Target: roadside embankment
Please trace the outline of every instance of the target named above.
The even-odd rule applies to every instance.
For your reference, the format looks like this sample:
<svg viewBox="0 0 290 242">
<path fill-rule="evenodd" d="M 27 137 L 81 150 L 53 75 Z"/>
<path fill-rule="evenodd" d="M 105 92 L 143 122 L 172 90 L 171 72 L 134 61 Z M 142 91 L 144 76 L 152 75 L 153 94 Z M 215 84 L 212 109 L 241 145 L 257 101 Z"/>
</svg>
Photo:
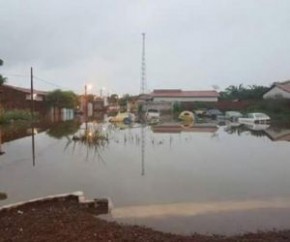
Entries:
<svg viewBox="0 0 290 242">
<path fill-rule="evenodd" d="M 255 241 L 276 242 L 290 241 L 290 231 L 282 231 L 262 232 L 242 235 L 229 237 L 223 236 L 209 236 L 196 234 L 191 236 L 185 236 L 159 232 L 151 229 L 138 226 L 121 225 L 117 223 L 104 221 L 96 217 L 97 214 L 104 212 L 109 209 L 109 204 L 103 199 L 99 200 L 87 201 L 82 194 L 75 194 L 73 195 L 51 197 L 38 201 L 36 200 L 25 203 L 8 206 L 0 210 L 0 241 L 28 241 L 32 242 L 37 241 L 54 241 L 52 242 L 75 241 L 80 242 L 85 241 L 87 242 L 94 241 L 187 241 L 206 242 L 210 241 L 219 242 L 231 242 L 236 241 L 251 242 Z"/>
</svg>

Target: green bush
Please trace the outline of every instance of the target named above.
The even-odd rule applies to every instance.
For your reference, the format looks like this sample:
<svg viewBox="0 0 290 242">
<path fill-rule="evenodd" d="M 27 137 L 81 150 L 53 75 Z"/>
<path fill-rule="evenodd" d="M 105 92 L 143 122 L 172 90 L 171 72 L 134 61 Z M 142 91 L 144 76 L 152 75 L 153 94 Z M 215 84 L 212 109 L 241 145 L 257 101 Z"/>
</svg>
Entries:
<svg viewBox="0 0 290 242">
<path fill-rule="evenodd" d="M 0 123 L 8 123 L 14 121 L 30 121 L 32 120 L 32 116 L 30 111 L 24 110 L 10 110 L 12 111 L 8 111 L 1 113 L 0 118 Z M 37 119 L 39 115 L 37 114 L 39 113 L 34 113 L 34 119 Z"/>
<path fill-rule="evenodd" d="M 179 102 L 174 102 L 173 105 L 173 113 L 176 114 L 177 112 L 177 114 L 181 112 L 181 106 Z"/>
</svg>

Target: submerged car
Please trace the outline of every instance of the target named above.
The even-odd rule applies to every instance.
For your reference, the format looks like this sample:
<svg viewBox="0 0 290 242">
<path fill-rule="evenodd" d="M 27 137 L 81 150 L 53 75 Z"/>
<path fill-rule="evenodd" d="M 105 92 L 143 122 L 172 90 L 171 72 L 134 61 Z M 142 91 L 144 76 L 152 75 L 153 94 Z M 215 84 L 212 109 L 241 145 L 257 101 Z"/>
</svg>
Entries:
<svg viewBox="0 0 290 242">
<path fill-rule="evenodd" d="M 127 112 L 121 113 L 120 111 L 116 116 L 112 117 L 109 118 L 109 121 L 112 122 L 117 122 L 130 123 L 135 121 L 135 115 L 131 113 Z"/>
<path fill-rule="evenodd" d="M 220 110 L 216 109 L 210 109 L 206 111 L 205 116 L 213 119 L 217 119 L 217 117 L 222 115 L 223 114 Z"/>
<path fill-rule="evenodd" d="M 231 121 L 237 121 L 238 119 L 239 118 L 243 116 L 242 113 L 241 113 L 237 111 L 226 111 L 225 114 L 225 118 Z"/>
<path fill-rule="evenodd" d="M 270 121 L 270 117 L 264 113 L 260 113 L 256 112 L 258 113 L 249 113 L 247 114 L 243 117 L 238 118 L 238 122 L 243 124 L 256 123 L 269 123 Z"/>
</svg>

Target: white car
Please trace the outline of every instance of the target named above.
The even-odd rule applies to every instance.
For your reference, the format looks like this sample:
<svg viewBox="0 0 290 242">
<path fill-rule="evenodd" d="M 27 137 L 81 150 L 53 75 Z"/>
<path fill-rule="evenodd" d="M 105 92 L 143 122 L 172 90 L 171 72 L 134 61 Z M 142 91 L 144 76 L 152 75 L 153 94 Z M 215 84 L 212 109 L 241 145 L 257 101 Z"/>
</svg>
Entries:
<svg viewBox="0 0 290 242">
<path fill-rule="evenodd" d="M 238 122 L 243 124 L 247 124 L 251 123 L 249 124 L 258 123 L 269 123 L 270 121 L 270 117 L 267 115 L 263 113 L 249 113 L 244 117 L 242 117 L 238 118 Z"/>
<path fill-rule="evenodd" d="M 146 117 L 145 115 L 147 121 L 156 120 L 160 118 L 160 114 L 158 110 L 156 109 L 148 109 L 146 113 Z"/>
</svg>

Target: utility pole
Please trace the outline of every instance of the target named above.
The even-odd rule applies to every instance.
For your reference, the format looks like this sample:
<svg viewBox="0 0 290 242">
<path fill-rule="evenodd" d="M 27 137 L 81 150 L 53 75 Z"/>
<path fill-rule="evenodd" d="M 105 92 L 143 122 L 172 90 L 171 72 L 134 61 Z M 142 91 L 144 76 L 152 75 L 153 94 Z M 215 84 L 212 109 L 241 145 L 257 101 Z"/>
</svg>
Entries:
<svg viewBox="0 0 290 242">
<path fill-rule="evenodd" d="M 141 175 L 144 176 L 145 174 L 145 158 L 146 142 L 146 133 L 145 128 L 146 128 L 144 124 L 142 124 L 141 129 Z"/>
<path fill-rule="evenodd" d="M 84 109 L 85 117 L 85 132 L 87 138 L 88 126 L 88 101 L 87 88 L 87 84 L 85 84 L 85 90 L 84 101 L 85 105 Z"/>
<path fill-rule="evenodd" d="M 145 50 L 145 35 L 147 34 L 143 33 L 142 34 L 142 52 L 141 69 L 141 81 L 140 94 L 144 94 L 146 90 L 146 67 Z"/>
<path fill-rule="evenodd" d="M 34 97 L 33 82 L 33 70 L 32 66 L 30 70 L 31 88 L 30 94 L 31 98 L 31 110 L 32 122 L 34 118 Z"/>
<path fill-rule="evenodd" d="M 140 94 L 145 94 L 146 90 L 146 68 L 145 49 L 145 40 L 146 34 L 144 33 L 142 33 L 142 50 L 141 69 L 141 79 Z M 145 174 L 145 155 L 146 137 L 145 126 L 146 125 L 142 124 L 141 129 L 141 175 L 144 176 Z"/>
<path fill-rule="evenodd" d="M 87 84 L 85 84 L 85 99 L 84 97 L 85 101 L 85 120 L 87 123 L 88 119 L 88 103 L 87 88 Z"/>
<path fill-rule="evenodd" d="M 34 123 L 34 97 L 33 80 L 33 68 L 31 67 L 30 73 L 31 79 L 30 77 L 31 81 L 31 89 L 30 93 L 31 97 L 31 124 L 32 140 L 32 152 L 33 166 L 35 166 L 35 139 L 34 128 L 35 130 Z"/>
</svg>

